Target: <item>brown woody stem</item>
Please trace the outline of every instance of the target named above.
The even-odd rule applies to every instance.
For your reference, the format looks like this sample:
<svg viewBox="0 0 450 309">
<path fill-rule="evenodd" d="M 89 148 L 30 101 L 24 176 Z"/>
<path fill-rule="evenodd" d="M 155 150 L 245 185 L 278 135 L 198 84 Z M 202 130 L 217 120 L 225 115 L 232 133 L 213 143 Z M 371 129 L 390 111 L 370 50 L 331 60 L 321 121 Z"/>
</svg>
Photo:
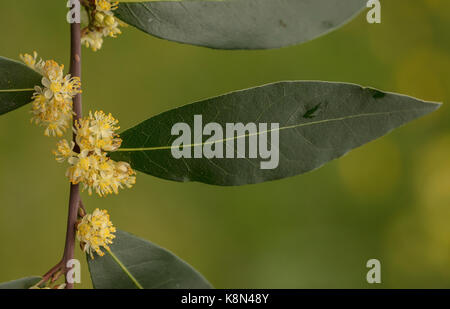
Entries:
<svg viewBox="0 0 450 309">
<path fill-rule="evenodd" d="M 68 269 L 66 269 L 67 262 L 73 258 L 75 245 L 75 236 L 79 205 L 81 201 L 78 184 L 70 184 L 69 210 L 68 213 L 67 228 L 65 245 L 63 258 L 62 260 L 64 264 L 65 271 L 67 274 Z M 81 80 L 81 29 L 79 23 L 72 23 L 70 26 L 71 42 L 70 73 L 72 77 L 79 77 Z M 73 109 L 74 115 L 73 120 L 74 122 L 82 117 L 82 110 L 81 95 L 79 92 L 73 99 Z M 73 288 L 73 284 L 67 282 L 67 277 L 66 280 L 66 288 L 69 289 Z M 79 153 L 79 148 L 76 144 L 75 151 Z M 74 142 L 76 143 L 76 136 L 74 132 L 73 137 Z M 80 8 L 80 4 L 74 8 Z M 76 14 L 80 14 L 80 12 L 76 12 Z"/>
<path fill-rule="evenodd" d="M 68 216 L 65 244 L 63 256 L 60 262 L 59 262 L 45 274 L 40 282 L 35 285 L 38 286 L 45 283 L 50 280 L 50 284 L 58 279 L 62 274 L 66 275 L 69 270 L 66 263 L 74 257 L 75 242 L 75 238 L 79 207 L 84 210 L 84 209 L 79 192 L 79 184 L 70 184 L 70 190 Z M 71 46 L 70 67 L 70 75 L 73 77 L 79 77 L 81 80 L 81 30 L 80 23 L 70 23 Z M 73 123 L 82 117 L 82 113 L 81 92 L 73 98 L 73 110 L 74 114 L 73 119 Z M 74 132 L 73 137 L 75 144 L 74 152 L 79 152 L 79 148 L 76 144 L 76 135 Z M 72 289 L 74 284 L 67 282 L 67 275 L 66 277 L 66 289 Z M 71 9 L 80 8 L 80 5 L 76 5 Z M 76 12 L 79 16 L 80 12 Z"/>
</svg>

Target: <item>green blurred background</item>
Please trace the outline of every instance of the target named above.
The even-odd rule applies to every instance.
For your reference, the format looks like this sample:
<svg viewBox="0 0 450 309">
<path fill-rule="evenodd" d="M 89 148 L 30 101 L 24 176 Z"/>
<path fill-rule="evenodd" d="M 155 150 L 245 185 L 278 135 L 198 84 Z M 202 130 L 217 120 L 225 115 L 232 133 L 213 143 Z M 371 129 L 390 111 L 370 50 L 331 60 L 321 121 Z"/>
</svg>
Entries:
<svg viewBox="0 0 450 309">
<path fill-rule="evenodd" d="M 82 194 L 88 209 L 108 209 L 116 226 L 167 248 L 198 269 L 217 288 L 450 288 L 450 106 L 445 104 L 439 111 L 399 129 L 312 173 L 275 182 L 232 188 L 217 187 L 195 183 L 174 183 L 138 173 L 135 188 L 104 198 Z M 96 53 L 83 47 L 83 111 L 101 109 L 119 117 L 122 128 L 127 128 L 157 113 L 208 97 L 235 90 L 281 80 L 322 80 L 351 82 L 434 101 L 447 102 L 450 98 L 450 0 L 397 0 L 382 1 L 382 23 L 378 25 L 367 24 L 364 13 L 337 31 L 302 45 L 270 51 L 220 51 L 168 42 L 148 36 L 131 27 L 126 28 L 118 39 L 106 39 L 103 49 Z M 42 275 L 60 259 L 64 244 L 69 185 L 64 176 L 66 165 L 57 164 L 51 152 L 57 139 L 44 137 L 42 129 L 30 124 L 28 106 L 0 117 L 0 282 L 31 275 Z M 65 1 L 43 0 L 2 1 L 0 5 L 0 55 L 16 59 L 20 53 L 36 51 L 45 59 L 53 59 L 68 66 L 69 52 L 69 27 L 65 20 Z M 373 286 L 366 282 L 366 261 L 372 258 L 381 260 L 382 284 Z M 76 255 L 82 262 L 82 288 L 92 287 L 83 256 L 78 249 Z"/>
</svg>

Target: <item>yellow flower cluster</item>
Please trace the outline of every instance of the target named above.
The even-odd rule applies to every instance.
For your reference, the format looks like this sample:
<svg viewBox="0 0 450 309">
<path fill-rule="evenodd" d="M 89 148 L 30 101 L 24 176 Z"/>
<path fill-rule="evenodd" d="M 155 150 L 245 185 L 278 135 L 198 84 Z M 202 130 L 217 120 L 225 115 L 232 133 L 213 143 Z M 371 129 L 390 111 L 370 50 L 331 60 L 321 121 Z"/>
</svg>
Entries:
<svg viewBox="0 0 450 309">
<path fill-rule="evenodd" d="M 101 111 L 97 111 L 94 113 L 90 112 L 88 117 L 75 121 L 74 131 L 76 135 L 76 143 L 80 149 L 79 153 L 74 151 L 75 143 L 62 140 L 57 144 L 57 150 L 53 152 L 58 162 L 64 162 L 66 159 L 70 165 L 67 171 L 66 175 L 73 184 L 83 183 L 83 190 L 87 189 L 90 195 L 93 191 L 102 196 L 113 193 L 118 193 L 118 189 L 126 187 L 131 188 L 135 181 L 135 173 L 127 162 L 117 162 L 111 159 L 107 156 L 107 152 L 116 151 L 120 146 L 122 141 L 115 132 L 120 127 L 116 126 L 118 122 L 111 114 L 107 115 Z"/>
<path fill-rule="evenodd" d="M 89 26 L 84 29 L 81 41 L 85 46 L 95 51 L 99 50 L 102 46 L 104 37 L 117 37 L 117 35 L 122 33 L 118 26 L 125 26 L 124 23 L 114 17 L 113 11 L 118 8 L 118 2 L 107 0 L 95 0 L 95 4 L 89 4 L 86 6 L 89 16 Z"/>
<path fill-rule="evenodd" d="M 62 136 L 71 123 L 73 113 L 72 111 L 73 97 L 81 92 L 81 83 L 79 78 L 68 75 L 64 76 L 63 71 L 65 65 L 60 65 L 52 60 L 43 61 L 43 59 L 37 60 L 37 54 L 35 51 L 32 56 L 31 54 L 20 55 L 23 62 L 28 66 L 42 75 L 42 86 L 35 86 L 35 91 L 33 95 L 32 110 L 33 117 L 31 121 L 46 128 L 44 134 L 47 136 Z"/>
<path fill-rule="evenodd" d="M 87 252 L 93 260 L 94 256 L 93 253 L 96 252 L 99 256 L 103 256 L 105 252 L 102 252 L 101 247 L 102 247 L 109 251 L 109 244 L 112 244 L 112 239 L 114 239 L 116 230 L 112 223 L 111 223 L 109 215 L 106 210 L 99 210 L 97 207 L 92 214 L 87 214 L 78 222 L 77 229 L 77 237 L 80 242 L 83 251 Z"/>
</svg>

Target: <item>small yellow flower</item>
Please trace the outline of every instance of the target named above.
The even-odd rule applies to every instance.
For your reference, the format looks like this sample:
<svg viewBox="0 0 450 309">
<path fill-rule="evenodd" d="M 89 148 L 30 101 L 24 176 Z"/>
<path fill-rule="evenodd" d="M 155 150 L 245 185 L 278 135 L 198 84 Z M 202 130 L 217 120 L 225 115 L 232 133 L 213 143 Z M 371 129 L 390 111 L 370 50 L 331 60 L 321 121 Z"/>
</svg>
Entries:
<svg viewBox="0 0 450 309">
<path fill-rule="evenodd" d="M 57 150 L 52 152 L 55 154 L 57 162 L 63 162 L 71 157 L 75 156 L 76 154 L 73 150 L 74 146 L 74 142 L 73 141 L 69 144 L 70 143 L 66 140 L 62 140 L 57 143 Z"/>
<path fill-rule="evenodd" d="M 90 4 L 86 6 L 89 15 L 94 17 L 86 28 L 83 29 L 81 41 L 83 45 L 95 51 L 99 50 L 102 46 L 104 37 L 113 37 L 113 38 L 122 33 L 118 26 L 123 27 L 127 25 L 114 17 L 113 11 L 118 8 L 118 1 L 104 0 L 95 0 L 95 4 Z"/>
<path fill-rule="evenodd" d="M 88 190 L 88 194 L 96 193 L 100 196 L 104 196 L 113 193 L 118 194 L 119 189 L 124 188 L 131 188 L 136 182 L 135 173 L 129 164 L 125 162 L 117 162 L 111 159 L 107 156 L 107 152 L 116 151 L 120 146 L 122 141 L 115 132 L 119 129 L 118 122 L 110 113 L 108 115 L 101 111 L 97 111 L 93 113 L 90 111 L 88 116 L 76 121 L 74 127 L 74 132 L 76 135 L 76 143 L 80 149 L 79 154 L 73 151 L 75 143 L 70 143 L 66 140 L 60 141 L 57 145 L 57 150 L 53 151 L 58 162 L 63 162 L 67 160 L 70 166 L 67 170 L 66 175 L 73 184 L 83 184 L 82 190 Z"/>
<path fill-rule="evenodd" d="M 101 247 L 109 251 L 109 244 L 112 244 L 112 239 L 114 239 L 116 230 L 111 221 L 109 215 L 106 210 L 99 210 L 97 207 L 92 214 L 87 214 L 78 222 L 77 229 L 77 237 L 80 242 L 83 251 L 87 252 L 93 260 L 94 256 L 93 253 L 96 252 L 99 256 L 103 256 L 105 252 L 101 251 Z"/>
<path fill-rule="evenodd" d="M 119 1 L 115 1 L 113 2 L 109 0 L 96 0 L 95 2 L 97 11 L 103 12 L 107 13 L 113 10 L 117 9 Z"/>
<path fill-rule="evenodd" d="M 81 39 L 81 44 L 88 48 L 91 48 L 94 52 L 102 48 L 103 42 L 103 37 L 102 33 L 94 30 L 88 30 L 83 33 L 83 35 Z"/>
<path fill-rule="evenodd" d="M 32 56 L 28 54 L 22 55 L 24 54 L 20 54 L 20 57 L 23 62 L 29 67 L 33 69 L 35 69 L 36 61 L 37 61 L 37 57 L 38 55 L 36 51 L 34 51 Z"/>
<path fill-rule="evenodd" d="M 75 122 L 75 126 L 76 140 L 82 151 L 84 150 L 93 151 L 100 155 L 102 151 L 116 151 L 120 146 L 122 141 L 115 132 L 119 129 L 118 122 L 111 114 L 106 115 L 103 111 L 97 111 L 93 113 L 89 111 L 89 116 Z"/>
<path fill-rule="evenodd" d="M 73 113 L 72 108 L 74 96 L 81 92 L 81 83 L 79 78 L 68 75 L 64 76 L 64 66 L 59 64 L 52 60 L 44 61 L 41 58 L 38 62 L 36 52 L 34 52 L 32 57 L 30 54 L 20 55 L 25 64 L 42 75 L 42 86 L 35 85 L 35 91 L 32 97 L 32 109 L 31 111 L 33 115 L 31 121 L 38 125 L 46 127 L 44 133 L 47 136 L 53 135 L 62 136 L 70 125 Z"/>
</svg>

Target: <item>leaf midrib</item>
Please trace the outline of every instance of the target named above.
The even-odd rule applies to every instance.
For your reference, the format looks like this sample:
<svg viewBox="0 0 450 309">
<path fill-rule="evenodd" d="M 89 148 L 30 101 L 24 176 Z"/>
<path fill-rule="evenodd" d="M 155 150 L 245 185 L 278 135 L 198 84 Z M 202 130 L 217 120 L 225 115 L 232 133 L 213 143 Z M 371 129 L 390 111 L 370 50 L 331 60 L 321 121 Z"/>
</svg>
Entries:
<svg viewBox="0 0 450 309">
<path fill-rule="evenodd" d="M 0 93 L 17 92 L 23 92 L 34 91 L 34 88 L 24 88 L 22 89 L 0 89 Z"/>
<path fill-rule="evenodd" d="M 242 138 L 258 135 L 265 133 L 269 133 L 275 131 L 279 131 L 288 129 L 292 129 L 331 122 L 336 121 L 340 121 L 357 118 L 374 116 L 387 115 L 395 113 L 400 113 L 413 111 L 417 111 L 428 110 L 428 108 L 417 108 L 415 109 L 408 109 L 395 111 L 385 112 L 367 113 L 363 114 L 351 115 L 337 118 L 318 120 L 320 121 L 314 121 L 287 126 L 276 129 L 265 130 L 251 134 L 246 134 L 238 136 L 227 138 L 222 139 L 209 142 L 196 143 L 192 144 L 184 145 L 182 146 L 187 148 L 219 143 L 237 139 Z M 155 146 L 153 147 L 122 148 L 116 150 L 120 152 L 145 151 L 166 150 L 179 148 L 179 146 Z"/>
<path fill-rule="evenodd" d="M 142 285 L 139 282 L 131 273 L 126 267 L 120 260 L 111 250 L 107 250 L 107 251 L 111 256 L 113 259 L 119 266 L 130 279 L 136 286 L 136 287 L 140 289 L 144 289 Z"/>
</svg>

